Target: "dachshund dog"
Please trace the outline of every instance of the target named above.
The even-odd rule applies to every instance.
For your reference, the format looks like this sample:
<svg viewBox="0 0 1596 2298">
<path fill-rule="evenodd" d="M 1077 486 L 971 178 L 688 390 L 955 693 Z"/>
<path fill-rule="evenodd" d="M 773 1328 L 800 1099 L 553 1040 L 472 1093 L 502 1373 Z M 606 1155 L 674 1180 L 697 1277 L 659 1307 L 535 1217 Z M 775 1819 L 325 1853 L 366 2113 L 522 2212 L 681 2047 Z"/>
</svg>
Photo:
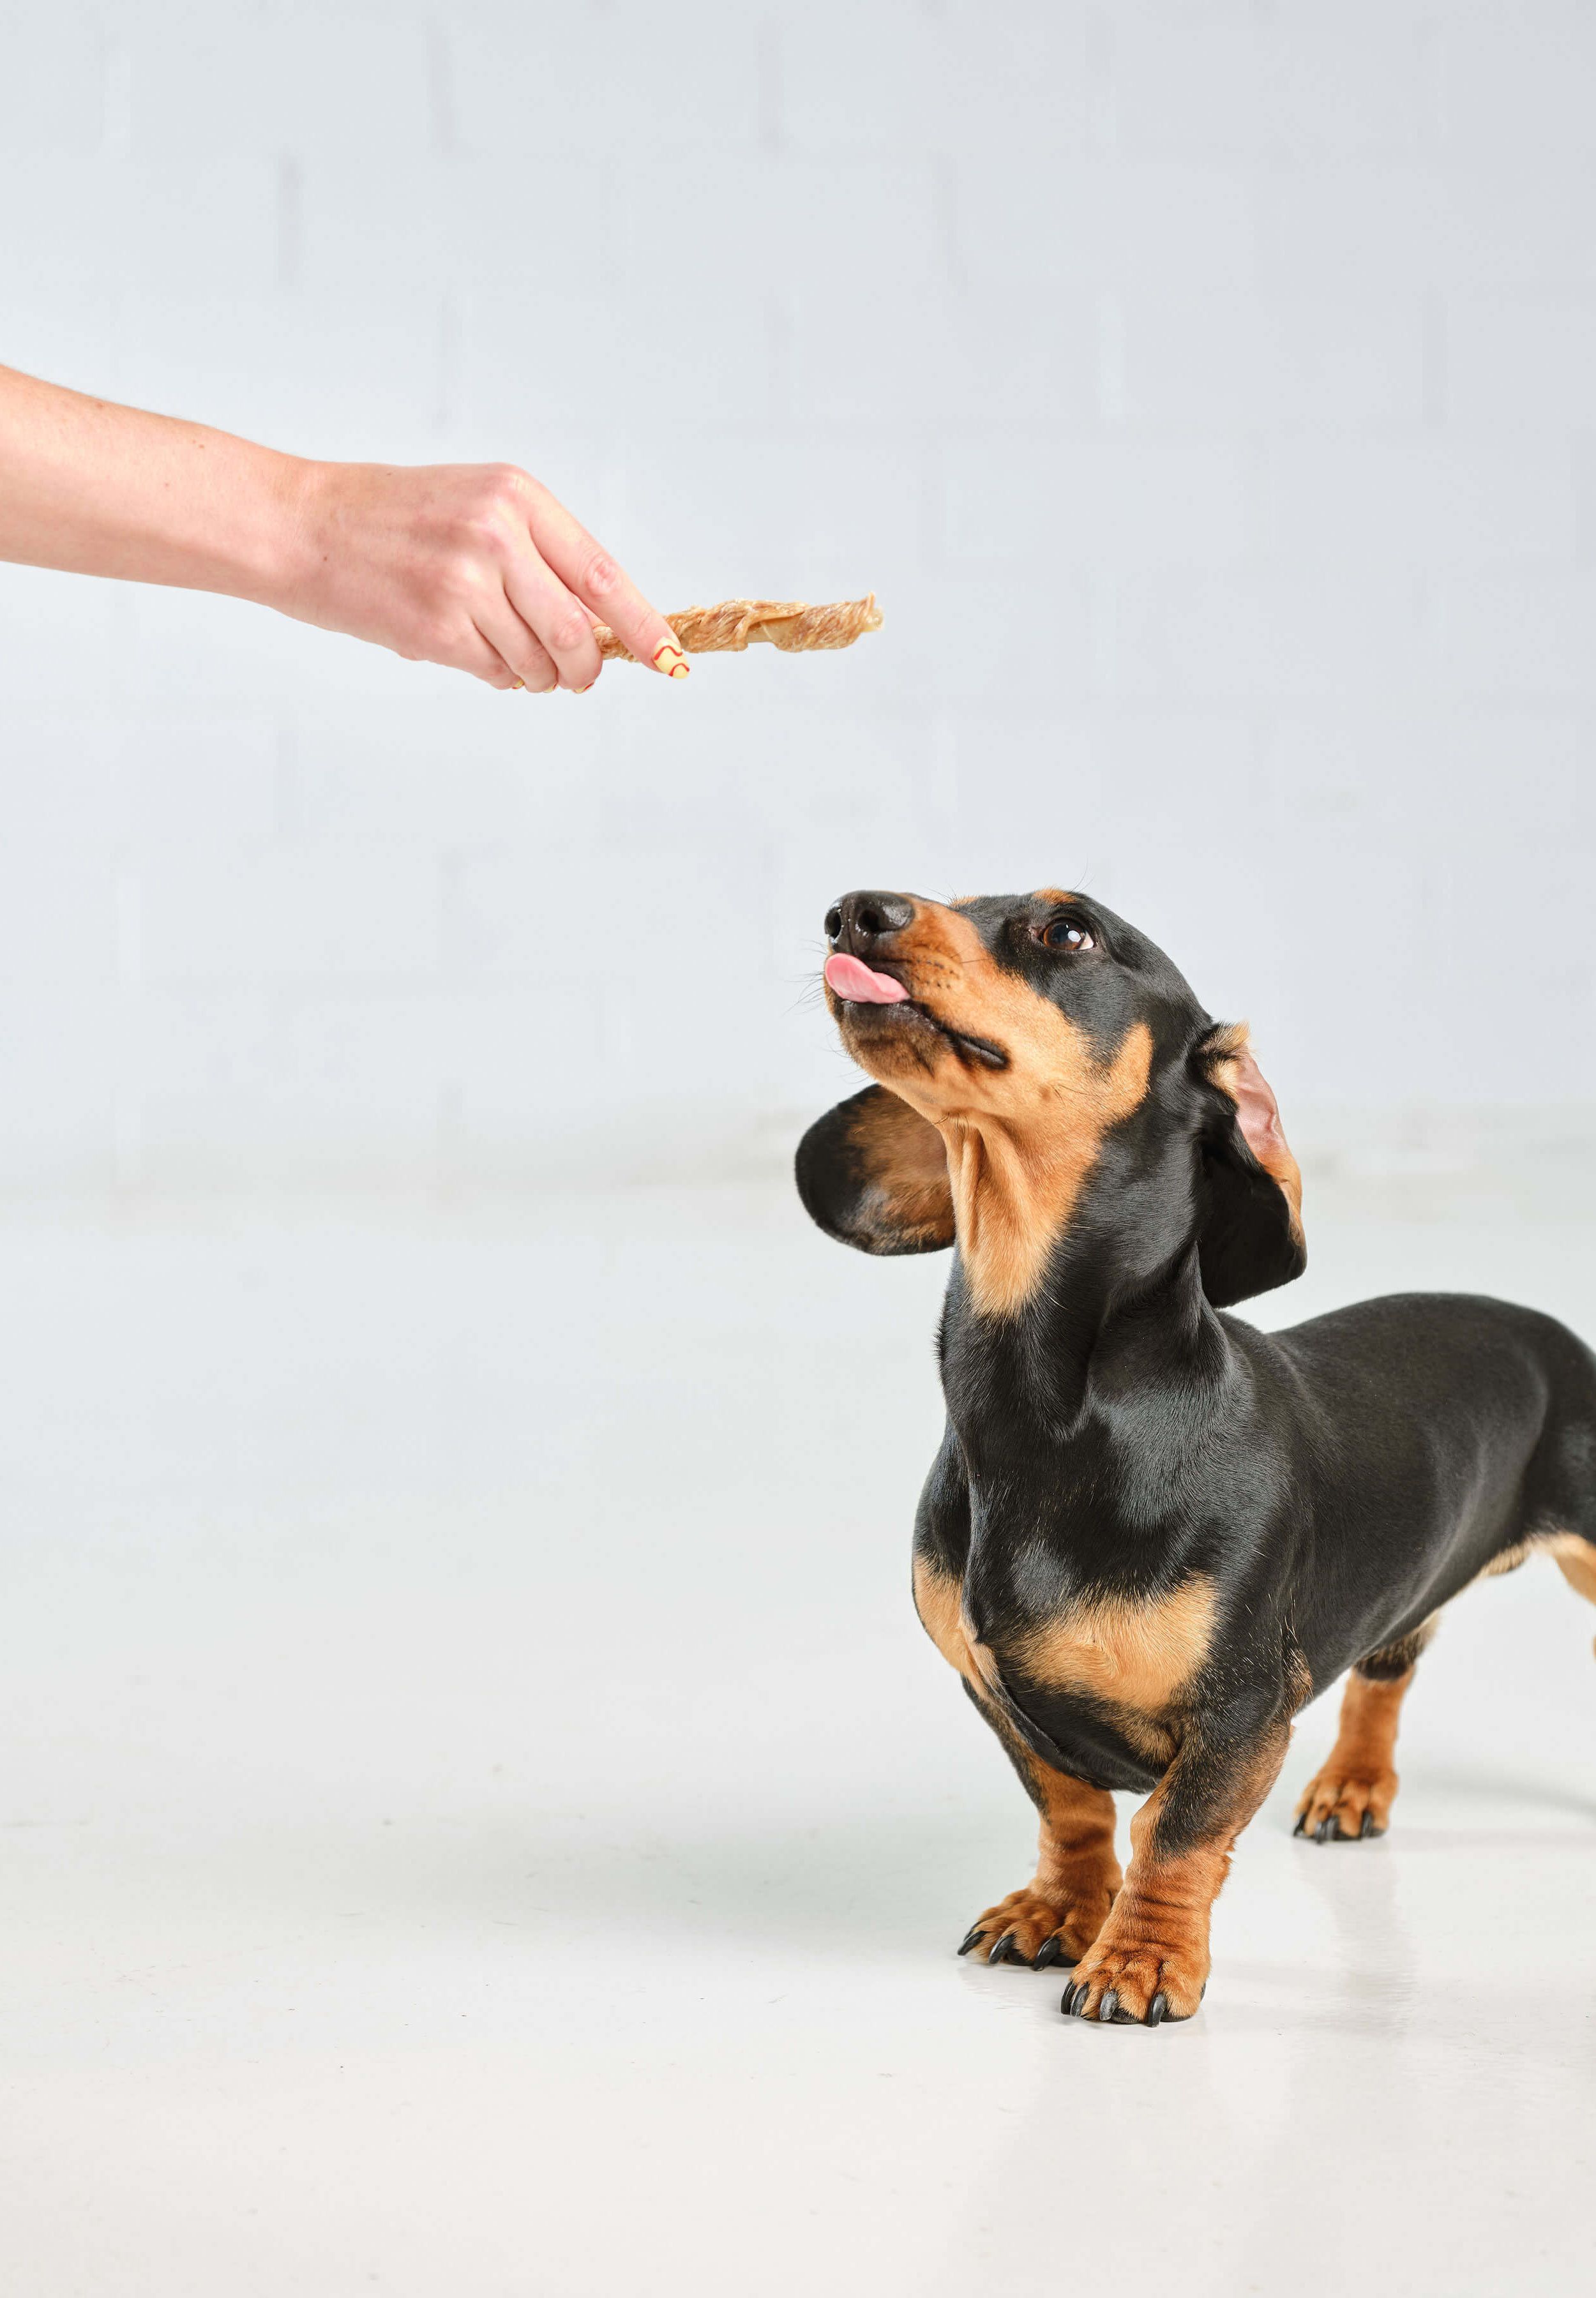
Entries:
<svg viewBox="0 0 1596 2298">
<path fill-rule="evenodd" d="M 796 1180 L 806 1211 L 828 1235 L 872 1254 L 955 1249 L 938 1343 L 947 1425 L 915 1519 L 913 1579 L 918 1616 L 1012 1760 L 1041 1818 L 1035 1877 L 980 1915 L 959 1952 L 1073 1970 L 1063 2010 L 1090 2021 L 1154 2024 L 1193 2015 L 1208 1980 L 1210 1914 L 1238 1836 L 1277 1779 L 1297 1710 L 1350 1666 L 1336 1746 L 1302 1798 L 1296 1831 L 1320 1844 L 1383 1833 L 1398 1782 L 1392 1761 L 1401 1705 L 1441 1608 L 1468 1584 L 1547 1550 L 1577 1591 L 1596 1602 L 1596 1357 L 1548 1316 L 1482 1298 L 1427 1294 L 1386 1296 L 1268 1335 L 1223 1310 L 1294 1278 L 1305 1267 L 1298 1170 L 1243 1026 L 1217 1026 L 1163 953 L 1103 905 L 1066 891 L 939 903 L 890 892 L 851 892 L 827 914 L 826 998 L 848 1052 L 876 1082 L 818 1120 L 798 1147 Z M 1121 1874 L 1112 1790 L 1145 1793 Z"/>
</svg>

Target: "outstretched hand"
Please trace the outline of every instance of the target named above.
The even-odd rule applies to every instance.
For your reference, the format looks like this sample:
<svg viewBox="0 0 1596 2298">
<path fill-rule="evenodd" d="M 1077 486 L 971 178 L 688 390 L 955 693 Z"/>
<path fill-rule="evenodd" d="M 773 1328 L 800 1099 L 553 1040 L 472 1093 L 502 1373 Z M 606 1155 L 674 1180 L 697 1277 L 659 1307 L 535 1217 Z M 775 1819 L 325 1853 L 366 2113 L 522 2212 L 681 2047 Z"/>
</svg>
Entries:
<svg viewBox="0 0 1596 2298">
<path fill-rule="evenodd" d="M 638 660 L 679 678 L 688 668 L 670 627 L 612 558 L 546 488 L 518 468 L 505 465 L 404 467 L 352 464 L 303 465 L 298 492 L 302 547 L 273 604 L 300 619 L 383 645 L 404 656 L 463 670 L 497 687 L 585 691 L 600 675 L 602 662 L 591 630 L 595 618 L 617 632 Z"/>
</svg>

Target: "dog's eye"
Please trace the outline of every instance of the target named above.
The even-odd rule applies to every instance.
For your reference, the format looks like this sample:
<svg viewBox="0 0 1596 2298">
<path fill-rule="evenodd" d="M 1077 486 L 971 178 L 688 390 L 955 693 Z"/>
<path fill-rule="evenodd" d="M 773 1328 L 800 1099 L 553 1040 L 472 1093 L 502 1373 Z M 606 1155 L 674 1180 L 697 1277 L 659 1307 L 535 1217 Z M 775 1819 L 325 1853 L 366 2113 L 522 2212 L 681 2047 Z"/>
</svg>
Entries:
<svg viewBox="0 0 1596 2298">
<path fill-rule="evenodd" d="M 1054 950 L 1075 953 L 1094 949 L 1096 944 L 1090 931 L 1068 919 L 1054 919 L 1040 930 L 1038 938 L 1045 946 Z"/>
</svg>

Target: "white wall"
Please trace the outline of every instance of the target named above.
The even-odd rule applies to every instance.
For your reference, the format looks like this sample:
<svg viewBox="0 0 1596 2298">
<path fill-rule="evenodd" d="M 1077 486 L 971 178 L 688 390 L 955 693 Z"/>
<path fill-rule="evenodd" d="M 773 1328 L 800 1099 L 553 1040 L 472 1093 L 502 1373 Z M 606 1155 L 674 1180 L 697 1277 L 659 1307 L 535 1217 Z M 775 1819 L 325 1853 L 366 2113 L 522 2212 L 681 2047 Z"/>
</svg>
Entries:
<svg viewBox="0 0 1596 2298">
<path fill-rule="evenodd" d="M 67 382 L 335 457 L 515 459 L 554 485 L 666 608 L 733 593 L 881 597 L 887 629 L 844 657 L 706 661 L 684 686 L 613 670 L 587 698 L 503 697 L 230 603 L 0 569 L 0 1182 L 37 1188 L 418 1182 L 738 1157 L 848 1083 L 823 1017 L 805 997 L 826 901 L 859 881 L 956 891 L 1082 882 L 1164 941 L 1215 1011 L 1250 1013 L 1299 1128 L 1430 1105 L 1592 1102 L 1592 728 L 1596 702 L 1596 9 L 1542 0 L 1281 0 L 1270 4 L 0 4 L 0 358 Z"/>
</svg>

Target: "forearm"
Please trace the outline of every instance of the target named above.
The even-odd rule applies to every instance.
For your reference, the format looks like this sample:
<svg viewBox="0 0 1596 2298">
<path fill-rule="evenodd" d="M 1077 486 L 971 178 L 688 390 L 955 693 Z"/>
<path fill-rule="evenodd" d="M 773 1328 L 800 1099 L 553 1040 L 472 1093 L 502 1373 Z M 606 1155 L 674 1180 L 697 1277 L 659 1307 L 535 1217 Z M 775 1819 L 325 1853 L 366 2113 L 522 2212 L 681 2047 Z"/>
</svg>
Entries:
<svg viewBox="0 0 1596 2298">
<path fill-rule="evenodd" d="M 203 426 L 118 406 L 0 367 L 0 558 L 45 567 L 227 593 L 276 605 L 292 586 L 306 545 L 302 506 L 310 465 Z"/>
</svg>

